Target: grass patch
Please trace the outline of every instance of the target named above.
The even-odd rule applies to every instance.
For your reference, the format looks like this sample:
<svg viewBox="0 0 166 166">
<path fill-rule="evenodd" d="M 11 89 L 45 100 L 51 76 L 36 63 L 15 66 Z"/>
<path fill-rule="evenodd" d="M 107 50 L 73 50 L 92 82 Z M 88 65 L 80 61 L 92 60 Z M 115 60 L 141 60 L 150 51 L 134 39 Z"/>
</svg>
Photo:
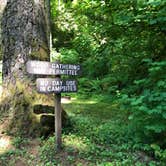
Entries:
<svg viewBox="0 0 166 166">
<path fill-rule="evenodd" d="M 56 153 L 55 148 L 55 136 L 50 136 L 47 140 L 40 139 L 40 146 L 34 147 L 31 140 L 25 140 L 22 138 L 18 137 L 13 140 L 13 145 L 15 146 L 15 150 L 0 156 L 0 162 L 1 160 L 3 165 L 4 161 L 8 161 L 8 165 L 12 163 L 16 165 L 18 162 L 22 162 L 27 165 L 49 166 L 52 165 L 69 166 L 67 165 L 78 166 L 126 166 L 130 165 L 139 166 L 164 166 L 165 163 L 149 155 L 148 150 L 149 146 L 138 141 L 134 136 L 134 134 L 131 134 L 128 127 L 128 115 L 127 111 L 121 111 L 117 102 L 107 103 L 109 102 L 101 102 L 97 100 L 80 100 L 74 99 L 71 103 L 63 105 L 64 109 L 68 112 L 71 120 L 71 126 L 67 128 L 63 129 L 62 140 L 63 138 L 63 147 L 62 152 Z M 39 152 L 35 153 L 35 149 Z M 28 147 L 32 147 L 32 150 Z"/>
<path fill-rule="evenodd" d="M 147 165 L 151 166 L 154 165 L 160 165 L 163 163 L 155 161 L 143 149 L 147 146 L 134 139 L 133 135 L 128 134 L 128 118 L 127 112 L 121 112 L 117 102 L 109 103 L 102 103 L 95 100 L 78 100 L 74 99 L 72 103 L 64 105 L 64 109 L 68 111 L 71 119 L 72 127 L 64 129 L 63 134 L 63 149 L 60 153 L 56 154 L 55 149 L 55 138 L 51 137 L 47 140 L 43 142 L 40 153 L 41 161 L 46 165 L 53 164 L 58 165 L 72 165 L 109 166 L 117 165 L 121 166 L 132 165 L 142 166 Z"/>
</svg>

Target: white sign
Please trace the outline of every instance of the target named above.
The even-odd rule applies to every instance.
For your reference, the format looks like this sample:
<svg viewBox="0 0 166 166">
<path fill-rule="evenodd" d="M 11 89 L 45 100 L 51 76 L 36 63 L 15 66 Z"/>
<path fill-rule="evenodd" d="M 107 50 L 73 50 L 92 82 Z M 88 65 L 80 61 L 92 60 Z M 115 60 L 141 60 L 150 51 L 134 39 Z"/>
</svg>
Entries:
<svg viewBox="0 0 166 166">
<path fill-rule="evenodd" d="M 27 72 L 31 74 L 48 75 L 73 75 L 73 76 L 81 74 L 80 73 L 80 65 L 71 64 L 67 64 L 53 63 L 45 61 L 28 61 L 26 65 L 27 71 Z"/>
<path fill-rule="evenodd" d="M 61 80 L 58 78 L 53 79 L 51 78 L 38 78 L 37 81 L 37 88 L 38 92 L 43 93 L 54 93 L 69 92 L 77 92 L 77 84 L 76 80 Z"/>
</svg>

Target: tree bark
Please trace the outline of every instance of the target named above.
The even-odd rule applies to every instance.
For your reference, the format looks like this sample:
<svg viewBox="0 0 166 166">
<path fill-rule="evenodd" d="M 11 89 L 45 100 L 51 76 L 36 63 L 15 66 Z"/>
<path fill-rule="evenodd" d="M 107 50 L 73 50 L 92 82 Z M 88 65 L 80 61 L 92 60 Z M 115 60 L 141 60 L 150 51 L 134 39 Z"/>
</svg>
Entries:
<svg viewBox="0 0 166 166">
<path fill-rule="evenodd" d="M 46 13 L 46 8 L 44 0 L 7 0 L 7 3 L 3 13 L 2 22 L 2 43 L 3 65 L 3 78 L 4 82 L 15 83 L 16 79 L 23 80 L 26 74 L 25 69 L 25 64 L 28 59 L 45 60 L 49 60 L 49 54 L 48 25 L 48 21 Z"/>
<path fill-rule="evenodd" d="M 7 0 L 0 0 L 0 23 L 2 18 L 2 17 L 4 9 L 6 5 Z M 1 47 L 2 49 L 1 43 L 2 45 L 1 38 L 1 25 L 0 27 L 0 62 L 2 59 L 2 54 Z"/>
<path fill-rule="evenodd" d="M 25 63 L 30 59 L 35 60 L 49 60 L 49 28 L 48 11 L 46 3 L 46 0 L 6 0 L 8 2 L 5 5 L 2 15 L 2 20 L 1 24 L 2 28 L 2 46 L 3 68 L 3 83 L 4 91 L 3 95 L 0 99 L 0 110 L 1 114 L 6 116 L 7 112 L 9 116 L 9 124 L 7 129 L 14 134 L 18 133 L 26 135 L 32 134 L 33 136 L 36 130 L 40 130 L 40 125 L 35 118 L 33 111 L 33 105 L 35 102 L 36 98 L 41 99 L 42 97 L 38 95 L 32 87 L 32 77 L 26 73 Z M 0 1 L 6 2 L 5 0 L 1 0 Z M 0 6 L 2 6 L 1 2 Z"/>
</svg>

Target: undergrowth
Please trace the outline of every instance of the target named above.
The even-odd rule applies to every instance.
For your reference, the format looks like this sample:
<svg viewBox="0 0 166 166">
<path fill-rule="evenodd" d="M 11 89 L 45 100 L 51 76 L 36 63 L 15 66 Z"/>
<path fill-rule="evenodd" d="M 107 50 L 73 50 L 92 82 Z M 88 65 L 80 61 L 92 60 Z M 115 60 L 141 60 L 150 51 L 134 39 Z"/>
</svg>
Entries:
<svg viewBox="0 0 166 166">
<path fill-rule="evenodd" d="M 51 137 L 47 140 L 43 140 L 43 145 L 40 150 L 41 161 L 47 165 L 51 164 L 60 165 L 83 165 L 111 166 L 115 165 L 118 166 L 125 165 L 123 166 L 131 165 L 142 166 L 147 165 L 151 166 L 164 165 L 164 161 L 160 158 L 155 156 L 153 149 L 150 145 L 142 142 L 139 138 L 135 137 L 133 133 L 131 133 L 128 124 L 128 116 L 127 111 L 125 112 L 119 110 L 118 103 L 115 102 L 111 104 L 109 103 L 102 103 L 95 101 L 76 100 L 71 104 L 66 104 L 64 107 L 68 112 L 70 116 L 72 125 L 70 128 L 65 128 L 63 131 L 63 148 L 61 153 L 56 154 L 55 149 L 55 138 Z"/>
<path fill-rule="evenodd" d="M 155 145 L 151 145 L 142 141 L 133 133 L 131 133 L 130 128 L 128 124 L 128 111 L 120 111 L 118 102 L 107 103 L 109 102 L 101 102 L 97 100 L 80 100 L 72 100 L 72 103 L 62 105 L 66 111 L 67 110 L 70 120 L 71 125 L 68 127 L 63 129 L 62 139 L 63 141 L 63 146 L 61 151 L 57 153 L 55 149 L 55 137 L 52 135 L 46 139 L 40 138 L 40 147 L 36 147 L 39 154 L 35 155 L 31 154 L 27 149 L 28 145 L 32 141 L 24 138 L 17 137 L 13 140 L 13 144 L 15 148 L 15 150 L 10 151 L 0 156 L 1 163 L 5 163 L 6 160 L 9 163 L 18 163 L 15 161 L 20 160 L 27 164 L 25 165 L 50 166 L 57 166 L 55 165 L 64 166 L 132 166 L 165 166 L 164 150 L 162 151 L 159 147 Z"/>
</svg>

